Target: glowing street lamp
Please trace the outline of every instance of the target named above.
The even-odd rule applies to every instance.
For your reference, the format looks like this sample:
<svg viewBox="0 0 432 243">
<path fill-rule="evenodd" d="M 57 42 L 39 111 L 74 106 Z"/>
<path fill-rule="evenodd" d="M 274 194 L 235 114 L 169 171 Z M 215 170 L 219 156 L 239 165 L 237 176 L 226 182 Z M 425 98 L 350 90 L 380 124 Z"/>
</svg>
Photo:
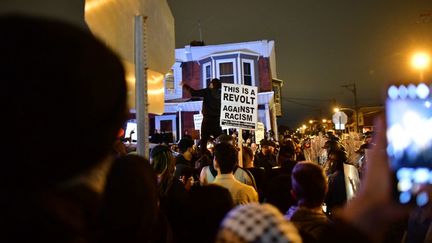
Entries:
<svg viewBox="0 0 432 243">
<path fill-rule="evenodd" d="M 418 52 L 413 55 L 411 61 L 412 66 L 420 72 L 420 81 L 423 81 L 423 71 L 429 67 L 430 59 L 429 55 L 427 53 L 423 52 Z"/>
</svg>

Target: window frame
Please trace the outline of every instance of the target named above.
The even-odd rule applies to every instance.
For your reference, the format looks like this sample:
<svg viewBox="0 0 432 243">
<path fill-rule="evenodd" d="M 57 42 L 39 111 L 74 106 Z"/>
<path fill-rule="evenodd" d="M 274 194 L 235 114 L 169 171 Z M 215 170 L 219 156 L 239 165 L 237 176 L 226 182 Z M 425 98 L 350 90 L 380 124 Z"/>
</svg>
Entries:
<svg viewBox="0 0 432 243">
<path fill-rule="evenodd" d="M 236 65 L 238 58 L 227 58 L 225 59 L 219 59 L 215 60 L 216 73 L 216 77 L 220 79 L 221 78 L 220 73 L 220 64 L 223 63 L 231 63 L 233 68 L 233 82 L 234 84 L 238 84 L 238 76 L 237 65 Z"/>
<path fill-rule="evenodd" d="M 207 82 L 207 77 L 206 68 L 209 67 L 210 67 L 210 72 L 209 81 L 211 81 L 213 77 L 213 73 L 212 62 L 210 61 L 208 62 L 206 62 L 202 64 L 202 75 L 203 87 L 206 88 L 207 88 L 207 84 L 210 82 Z"/>
<path fill-rule="evenodd" d="M 173 69 L 164 76 L 164 82 L 165 94 L 175 94 L 176 85 L 175 84 L 174 70 Z M 168 88 L 168 81 L 172 86 L 172 88 Z M 170 77 L 170 79 L 167 78 Z"/>
<path fill-rule="evenodd" d="M 255 61 L 252 59 L 244 59 L 244 57 L 241 61 L 241 79 L 242 83 L 241 84 L 245 85 L 245 81 L 244 79 L 245 75 L 244 68 L 244 64 L 246 63 L 250 65 L 250 70 L 251 84 L 249 85 L 254 86 L 256 86 L 255 81 Z"/>
</svg>

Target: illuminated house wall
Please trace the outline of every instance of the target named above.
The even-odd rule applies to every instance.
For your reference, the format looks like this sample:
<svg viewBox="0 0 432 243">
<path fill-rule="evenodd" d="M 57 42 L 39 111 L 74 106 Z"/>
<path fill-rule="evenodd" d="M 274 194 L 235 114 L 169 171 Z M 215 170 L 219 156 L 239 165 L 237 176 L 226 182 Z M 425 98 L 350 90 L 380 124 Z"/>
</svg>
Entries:
<svg viewBox="0 0 432 243">
<path fill-rule="evenodd" d="M 165 85 L 165 98 L 166 102 L 164 115 L 177 114 L 177 125 L 181 124 L 177 131 L 186 131 L 194 137 L 199 139 L 199 131 L 195 130 L 192 116 L 201 110 L 201 101 L 191 101 L 189 93 L 183 90 L 179 83 L 184 82 L 196 89 L 207 88 L 209 81 L 213 78 L 218 78 L 225 82 L 248 85 L 257 86 L 259 90 L 259 121 L 263 122 L 267 130 L 271 129 L 277 132 L 276 114 L 273 89 L 274 79 L 278 80 L 276 76 L 276 67 L 275 58 L 274 41 L 262 40 L 258 41 L 202 46 L 187 46 L 175 50 L 175 63 L 172 68 L 169 78 L 169 88 Z M 177 137 L 180 138 L 183 134 L 179 133 Z M 278 82 L 282 85 L 282 81 Z"/>
</svg>

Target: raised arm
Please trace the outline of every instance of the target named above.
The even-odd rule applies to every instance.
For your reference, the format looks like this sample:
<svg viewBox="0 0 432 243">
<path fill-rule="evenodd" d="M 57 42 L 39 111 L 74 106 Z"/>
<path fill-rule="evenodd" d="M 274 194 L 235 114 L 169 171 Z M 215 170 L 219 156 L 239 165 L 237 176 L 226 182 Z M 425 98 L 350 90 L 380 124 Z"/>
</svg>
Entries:
<svg viewBox="0 0 432 243">
<path fill-rule="evenodd" d="M 181 83 L 181 84 L 185 90 L 186 89 L 191 95 L 191 96 L 196 97 L 204 97 L 205 95 L 205 89 L 196 90 L 191 87 L 188 85 L 182 82 Z"/>
</svg>

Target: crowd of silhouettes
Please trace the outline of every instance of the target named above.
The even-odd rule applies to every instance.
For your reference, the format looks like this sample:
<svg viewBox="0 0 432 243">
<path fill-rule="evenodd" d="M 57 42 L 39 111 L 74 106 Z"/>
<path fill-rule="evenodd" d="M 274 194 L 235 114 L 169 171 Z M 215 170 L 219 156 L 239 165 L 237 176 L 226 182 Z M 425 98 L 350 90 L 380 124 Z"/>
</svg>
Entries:
<svg viewBox="0 0 432 243">
<path fill-rule="evenodd" d="M 383 122 L 377 124 L 374 146 L 367 145 L 361 188 L 354 198 L 347 202 L 343 165 L 348 163 L 345 149 L 337 139 L 330 136 L 324 146 L 327 156 L 325 163 L 305 162 L 300 143 L 293 138 L 275 139 L 269 137 L 260 142 L 260 148 L 256 150 L 252 142 L 239 146 L 233 136 L 220 134 L 212 118 L 216 112 L 205 105 L 204 127 L 216 130 L 204 134 L 200 149 L 188 135 L 177 143 L 178 152 L 173 151 L 169 145 L 159 144 L 151 149 L 149 160 L 140 156 L 128 154 L 119 142 L 119 133 L 128 116 L 125 74 L 122 62 L 112 51 L 86 30 L 55 20 L 14 15 L 0 16 L 0 54 L 1 99 L 6 117 L 1 120 L 7 142 L 2 148 L 4 158 L 0 172 L 1 212 L 0 242 L 247 242 L 391 242 L 402 237 L 393 231 L 392 238 L 387 235 L 390 226 L 405 222 L 405 242 L 426 242 L 431 236 L 430 206 L 415 210 L 408 221 L 409 210 L 402 208 L 391 199 L 392 180 L 384 150 L 385 138 Z M 198 91 L 186 86 L 193 96 L 204 96 L 204 100 L 217 98 L 220 80 L 212 80 L 212 90 Z M 47 134 L 49 130 L 62 131 L 62 140 L 54 141 Z M 243 165 L 239 162 L 239 153 L 242 149 Z M 214 141 L 210 135 L 217 135 Z"/>
</svg>

